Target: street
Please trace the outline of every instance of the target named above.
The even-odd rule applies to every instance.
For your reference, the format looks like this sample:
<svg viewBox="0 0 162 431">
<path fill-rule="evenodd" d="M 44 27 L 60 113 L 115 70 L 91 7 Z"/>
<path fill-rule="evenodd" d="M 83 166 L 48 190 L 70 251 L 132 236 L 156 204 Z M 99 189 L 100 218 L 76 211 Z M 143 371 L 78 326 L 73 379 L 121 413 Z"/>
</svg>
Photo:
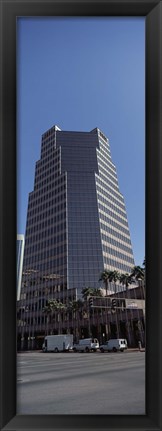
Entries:
<svg viewBox="0 0 162 431">
<path fill-rule="evenodd" d="M 102 353 L 98 352 L 94 353 L 51 353 L 33 352 L 19 353 L 17 356 L 17 414 L 107 414 L 121 414 L 125 415 L 134 414 L 136 415 L 145 414 L 145 352 L 133 351 L 135 352 L 113 353 Z"/>
</svg>

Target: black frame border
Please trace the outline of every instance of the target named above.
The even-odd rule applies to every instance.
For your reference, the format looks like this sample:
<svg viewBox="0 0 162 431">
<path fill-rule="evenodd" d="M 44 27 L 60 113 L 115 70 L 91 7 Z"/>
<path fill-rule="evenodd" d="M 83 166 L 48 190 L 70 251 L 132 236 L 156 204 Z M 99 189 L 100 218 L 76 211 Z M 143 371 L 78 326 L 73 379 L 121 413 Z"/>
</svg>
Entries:
<svg viewBox="0 0 162 431">
<path fill-rule="evenodd" d="M 0 154 L 1 166 L 0 173 L 1 177 L 0 186 L 0 213 L 1 217 L 0 230 L 0 236 L 1 288 L 0 292 L 1 316 L 1 384 L 0 413 L 2 430 L 60 430 L 73 429 L 77 431 L 94 429 L 99 430 L 141 430 L 158 431 L 162 430 L 162 414 L 160 407 L 162 403 L 162 333 L 161 292 L 162 270 L 162 231 L 161 227 L 162 213 L 162 64 L 162 0 L 93 0 L 56 1 L 36 0 L 0 0 L 1 23 L 1 77 L 0 122 L 1 139 Z M 146 283 L 147 287 L 146 308 L 147 312 L 146 355 L 146 415 L 122 415 L 104 415 L 98 416 L 81 415 L 28 415 L 16 416 L 16 269 L 16 129 L 16 18 L 20 16 L 144 16 L 146 20 L 146 177 L 146 192 L 145 196 L 146 210 Z"/>
</svg>

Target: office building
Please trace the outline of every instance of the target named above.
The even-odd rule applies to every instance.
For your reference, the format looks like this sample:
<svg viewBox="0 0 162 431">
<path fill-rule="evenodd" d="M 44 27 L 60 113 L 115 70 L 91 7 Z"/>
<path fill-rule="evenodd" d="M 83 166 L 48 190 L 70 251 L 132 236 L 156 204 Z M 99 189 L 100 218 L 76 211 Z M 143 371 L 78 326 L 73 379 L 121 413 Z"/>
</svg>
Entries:
<svg viewBox="0 0 162 431">
<path fill-rule="evenodd" d="M 134 265 L 134 261 L 125 205 L 123 196 L 120 191 L 115 166 L 112 161 L 109 141 L 102 131 L 96 128 L 89 132 L 62 131 L 55 125 L 42 135 L 40 160 L 36 161 L 34 189 L 29 195 L 25 241 L 22 290 L 21 298 L 23 310 L 26 310 L 26 321 L 30 327 L 41 330 L 45 330 L 45 318 L 42 311 L 49 298 L 55 298 L 64 302 L 75 299 L 81 298 L 82 289 L 86 287 L 98 288 L 102 285 L 98 281 L 103 270 L 116 270 L 122 273 L 130 273 Z M 23 326 L 22 319 L 19 326 Z"/>
</svg>

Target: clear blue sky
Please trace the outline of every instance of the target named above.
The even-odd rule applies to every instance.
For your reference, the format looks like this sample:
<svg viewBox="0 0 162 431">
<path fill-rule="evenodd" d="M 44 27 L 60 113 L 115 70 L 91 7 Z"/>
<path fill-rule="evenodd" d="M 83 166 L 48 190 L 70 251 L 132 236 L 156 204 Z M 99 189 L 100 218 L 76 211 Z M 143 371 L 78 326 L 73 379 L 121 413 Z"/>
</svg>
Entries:
<svg viewBox="0 0 162 431">
<path fill-rule="evenodd" d="M 35 162 L 40 158 L 41 136 L 46 130 L 56 124 L 63 130 L 70 130 L 89 131 L 97 126 L 109 137 L 112 158 L 117 169 L 120 191 L 124 195 L 135 261 L 135 265 L 142 265 L 145 254 L 145 111 L 145 19 L 141 17 L 120 18 L 110 17 L 74 17 L 32 18 L 18 18 L 17 29 L 17 229 L 18 233 L 25 233 L 28 193 L 33 190 L 35 166 Z"/>
</svg>

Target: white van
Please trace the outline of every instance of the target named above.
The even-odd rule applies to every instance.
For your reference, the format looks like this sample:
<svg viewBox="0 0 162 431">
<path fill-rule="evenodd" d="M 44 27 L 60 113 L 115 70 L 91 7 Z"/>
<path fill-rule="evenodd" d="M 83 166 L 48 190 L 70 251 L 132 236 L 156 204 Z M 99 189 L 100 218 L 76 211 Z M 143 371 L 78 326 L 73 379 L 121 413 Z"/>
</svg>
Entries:
<svg viewBox="0 0 162 431">
<path fill-rule="evenodd" d="M 105 344 L 101 345 L 100 346 L 99 348 L 102 353 L 106 351 L 111 352 L 111 351 L 115 352 L 120 351 L 122 352 L 127 349 L 127 340 L 125 339 L 109 339 Z"/>
<path fill-rule="evenodd" d="M 60 334 L 58 335 L 49 335 L 45 337 L 44 342 L 42 348 L 43 352 L 60 352 L 72 350 L 73 346 L 73 335 L 71 334 Z"/>
<path fill-rule="evenodd" d="M 73 347 L 73 351 L 75 352 L 79 351 L 80 352 L 87 352 L 87 353 L 91 351 L 97 351 L 95 350 L 99 349 L 99 343 L 97 339 L 95 338 L 89 338 L 85 339 L 80 339 L 78 344 L 74 344 Z"/>
</svg>

